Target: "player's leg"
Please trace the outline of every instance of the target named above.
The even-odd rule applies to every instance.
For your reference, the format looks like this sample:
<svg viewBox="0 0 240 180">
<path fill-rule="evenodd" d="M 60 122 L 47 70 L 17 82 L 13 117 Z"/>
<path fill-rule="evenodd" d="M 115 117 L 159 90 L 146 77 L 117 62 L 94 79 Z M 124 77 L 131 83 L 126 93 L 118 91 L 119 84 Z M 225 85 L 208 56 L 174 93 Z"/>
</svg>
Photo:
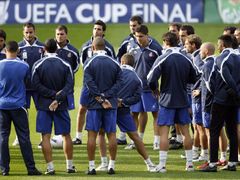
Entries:
<svg viewBox="0 0 240 180">
<path fill-rule="evenodd" d="M 148 115 L 147 112 L 140 112 L 139 115 L 139 135 L 142 140 L 143 140 L 144 134 L 148 119 Z"/>
<path fill-rule="evenodd" d="M 199 157 L 199 161 L 207 161 L 208 159 L 208 143 L 207 139 L 208 139 L 206 135 L 205 128 L 204 129 L 203 125 L 197 125 L 198 130 L 199 132 L 199 136 L 201 147 L 201 153 Z"/>
<path fill-rule="evenodd" d="M 25 164 L 27 168 L 29 176 L 30 175 L 41 175 L 41 173 L 35 168 L 35 164 L 33 155 L 32 146 L 30 139 L 30 133 L 28 119 L 28 114 L 26 109 L 24 108 L 18 108 L 20 109 L 12 110 L 11 112 L 11 116 L 13 120 L 14 125 L 16 130 L 19 141 L 21 151 Z"/>
<path fill-rule="evenodd" d="M 159 126 L 157 124 L 158 112 L 152 112 L 153 120 L 154 134 L 154 135 L 153 150 L 159 150 L 160 142 L 159 130 Z"/>
<path fill-rule="evenodd" d="M 96 169 L 96 171 L 107 171 L 108 165 L 107 151 L 107 147 L 105 137 L 105 133 L 103 129 L 100 129 L 99 133 L 98 134 L 98 141 L 100 154 L 101 158 L 101 162 L 100 167 L 99 165 Z"/>
<path fill-rule="evenodd" d="M 9 138 L 11 127 L 11 119 L 9 115 L 6 110 L 0 110 L 0 140 L 1 138 L 0 145 L 0 157 L 1 171 L 4 176 L 9 174 L 10 167 L 9 166 L 10 160 L 9 145 Z"/>
<path fill-rule="evenodd" d="M 53 112 L 54 126 L 56 136 L 57 135 L 61 134 L 63 139 L 63 149 L 66 161 L 66 169 L 67 173 L 75 173 L 76 171 L 76 170 L 73 164 L 73 147 L 72 140 L 70 134 L 70 126 L 71 128 L 70 121 L 71 121 L 70 118 L 68 111 L 69 110 L 64 110 L 66 111 L 57 111 Z"/>
<path fill-rule="evenodd" d="M 131 140 L 133 140 L 136 147 L 136 149 L 138 152 L 143 158 L 148 170 L 149 171 L 153 170 L 155 167 L 155 166 L 152 162 L 150 158 L 147 153 L 146 148 L 145 149 L 144 144 L 136 131 L 132 131 L 134 132 L 129 132 L 127 133 Z"/>
<path fill-rule="evenodd" d="M 185 151 L 186 161 L 186 171 L 192 171 L 194 170 L 193 165 L 192 146 L 192 141 L 189 130 L 189 124 L 184 124 L 186 125 L 179 125 L 181 133 L 183 137 L 183 143 Z"/>
<path fill-rule="evenodd" d="M 88 132 L 87 148 L 88 154 L 89 165 L 88 170 L 88 175 L 94 175 L 96 174 L 95 165 L 95 159 L 96 141 L 97 135 L 100 129 L 102 122 L 102 116 L 103 112 L 100 108 L 99 110 L 88 110 L 86 116 L 86 124 L 85 128 Z"/>
<path fill-rule="evenodd" d="M 223 127 L 220 132 L 219 141 L 220 157 L 219 161 L 217 163 L 218 166 L 225 166 L 227 163 L 227 146 L 228 148 L 227 138 L 225 132 L 225 127 Z"/>
<path fill-rule="evenodd" d="M 42 135 L 42 150 L 44 157 L 45 160 L 47 164 L 47 171 L 44 173 L 47 174 L 51 175 L 55 174 L 54 166 L 52 156 L 52 148 L 50 142 L 52 127 L 52 123 L 53 119 L 52 116 L 52 112 L 46 111 L 42 111 L 38 110 L 37 114 L 36 127 L 37 132 L 41 133 Z"/>
<path fill-rule="evenodd" d="M 117 110 L 113 109 L 115 110 L 108 110 L 103 112 L 102 127 L 107 134 L 108 142 L 108 148 L 110 157 L 109 158 L 108 170 L 108 174 L 115 174 L 115 163 L 117 152 L 117 147 L 116 132 L 116 128 L 117 114 Z"/>
<path fill-rule="evenodd" d="M 85 122 L 85 118 L 87 110 L 87 107 L 83 105 L 81 105 L 80 103 L 78 112 L 77 117 L 77 126 L 75 139 L 73 139 L 73 143 L 74 145 L 78 145 L 82 144 L 82 136 L 83 136 L 82 132 Z"/>
<path fill-rule="evenodd" d="M 236 166 L 238 162 L 238 146 L 237 129 L 237 116 L 238 108 L 233 106 L 234 107 L 227 107 L 227 111 L 224 117 L 226 124 L 225 122 L 226 131 L 228 135 L 229 143 L 230 146 L 229 159 L 228 165 L 221 169 L 225 170 L 236 171 Z"/>
<path fill-rule="evenodd" d="M 176 109 L 172 109 L 166 108 L 161 106 L 158 114 L 158 118 L 157 123 L 159 127 L 160 143 L 159 160 L 159 164 L 158 164 L 153 172 L 159 172 L 163 173 L 166 172 L 166 167 L 167 155 L 169 147 L 169 143 L 168 138 L 169 130 L 170 126 L 174 124 L 175 110 Z"/>
<path fill-rule="evenodd" d="M 95 169 L 95 158 L 96 144 L 97 132 L 89 130 L 88 131 L 88 135 L 87 146 L 88 158 L 89 162 L 88 173 L 89 175 L 96 174 Z"/>
<path fill-rule="evenodd" d="M 132 116 L 134 120 L 137 130 L 138 130 L 139 124 L 139 120 L 138 117 L 139 119 L 139 114 L 141 113 L 137 112 L 132 112 Z M 128 150 L 135 149 L 135 146 L 133 141 L 131 139 L 131 142 L 124 148 L 126 149 L 130 149 Z"/>
<path fill-rule="evenodd" d="M 186 162 L 186 171 L 192 171 L 194 170 L 193 165 L 192 159 L 193 161 L 192 152 L 192 139 L 190 135 L 189 129 L 189 125 L 191 122 L 192 121 L 189 115 L 188 110 L 187 108 L 178 108 L 177 110 L 176 108 L 176 113 L 174 119 L 175 123 L 177 123 L 179 127 L 181 133 L 183 137 L 183 145 L 185 150 Z"/>
</svg>

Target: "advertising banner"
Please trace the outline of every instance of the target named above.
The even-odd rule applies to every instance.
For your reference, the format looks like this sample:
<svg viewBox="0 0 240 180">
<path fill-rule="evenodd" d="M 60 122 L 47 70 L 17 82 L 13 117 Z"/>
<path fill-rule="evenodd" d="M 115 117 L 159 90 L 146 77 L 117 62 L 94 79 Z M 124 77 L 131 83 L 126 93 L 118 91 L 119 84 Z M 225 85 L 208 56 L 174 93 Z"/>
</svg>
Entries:
<svg viewBox="0 0 240 180">
<path fill-rule="evenodd" d="M 240 23 L 240 0 L 205 0 L 204 23 L 233 23 L 237 24 Z"/>
<path fill-rule="evenodd" d="M 58 24 L 77 23 L 91 23 L 99 19 L 101 19 L 107 23 L 127 23 L 132 15 L 139 15 L 143 17 L 145 23 L 167 23 L 172 22 L 195 23 L 203 22 L 204 7 L 203 0 L 183 0 L 179 1 L 173 0 L 105 0 L 100 1 L 96 0 L 27 0 L 0 0 L 0 24 L 10 24 L 31 22 L 36 23 L 54 23 Z"/>
</svg>

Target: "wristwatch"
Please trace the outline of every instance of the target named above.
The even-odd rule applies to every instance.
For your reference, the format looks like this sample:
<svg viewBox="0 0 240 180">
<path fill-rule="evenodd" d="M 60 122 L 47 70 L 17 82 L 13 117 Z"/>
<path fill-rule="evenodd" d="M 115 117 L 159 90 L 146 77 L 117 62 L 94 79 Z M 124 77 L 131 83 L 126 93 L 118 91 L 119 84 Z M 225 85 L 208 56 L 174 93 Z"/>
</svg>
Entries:
<svg viewBox="0 0 240 180">
<path fill-rule="evenodd" d="M 98 96 L 94 98 L 98 101 L 97 102 L 101 104 L 104 103 L 105 99 L 104 100 L 101 96 Z"/>
</svg>

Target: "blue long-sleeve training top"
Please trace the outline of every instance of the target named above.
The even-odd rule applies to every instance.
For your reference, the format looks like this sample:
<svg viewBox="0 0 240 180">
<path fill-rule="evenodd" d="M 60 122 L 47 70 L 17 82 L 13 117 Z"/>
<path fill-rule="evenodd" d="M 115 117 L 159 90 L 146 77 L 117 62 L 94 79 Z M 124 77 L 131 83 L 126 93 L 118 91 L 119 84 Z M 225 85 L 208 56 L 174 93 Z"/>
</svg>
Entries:
<svg viewBox="0 0 240 180">
<path fill-rule="evenodd" d="M 156 83 L 161 76 L 160 93 L 160 99 L 159 101 L 161 106 L 168 108 L 184 108 L 189 106 L 188 98 L 187 93 L 187 83 L 194 83 L 196 78 L 196 72 L 194 68 L 191 60 L 182 53 L 180 52 L 180 48 L 176 47 L 166 49 L 166 53 L 161 56 L 157 59 L 147 77 L 149 85 L 152 90 L 154 90 L 158 87 L 157 83 Z"/>
<path fill-rule="evenodd" d="M 202 68 L 202 72 L 201 91 L 201 98 L 202 110 L 206 112 L 210 113 L 212 103 L 213 99 L 213 95 L 210 91 L 209 84 L 209 79 L 211 75 L 213 69 L 214 61 L 214 56 L 209 56 L 203 60 L 204 64 Z"/>
<path fill-rule="evenodd" d="M 137 43 L 135 39 L 129 40 L 127 52 L 134 56 L 135 63 L 134 68 L 137 74 L 140 78 L 142 80 L 143 86 L 143 91 L 150 91 L 150 89 L 147 82 L 147 76 L 155 61 L 162 53 L 162 47 L 155 41 L 149 37 L 149 42 L 148 46 L 143 48 Z"/>
<path fill-rule="evenodd" d="M 68 106 L 67 95 L 72 92 L 73 86 L 73 73 L 71 69 L 71 66 L 62 59 L 58 57 L 56 53 L 48 53 L 45 57 L 35 63 L 33 68 L 32 71 L 32 83 L 34 86 L 39 95 L 38 97 L 37 104 L 37 109 L 39 110 L 43 110 L 47 111 L 49 110 L 49 106 L 52 102 L 53 100 L 57 100 L 60 104 L 57 110 L 67 110 Z"/>
<path fill-rule="evenodd" d="M 16 109 L 24 106 L 25 105 L 25 101 L 26 91 L 24 81 L 28 73 L 29 69 L 29 68 L 28 64 L 18 58 L 14 59 L 5 59 L 0 61 L 0 109 Z"/>
<path fill-rule="evenodd" d="M 122 80 L 122 71 L 118 62 L 114 59 L 106 55 L 105 56 L 105 51 L 97 51 L 92 58 L 87 61 L 84 65 L 84 84 L 88 89 L 90 94 L 89 96 L 89 100 L 88 109 L 103 109 L 102 105 L 95 100 L 95 96 L 100 96 L 109 100 L 115 110 L 117 107 L 117 94 L 121 86 Z"/>
<path fill-rule="evenodd" d="M 80 52 L 80 60 L 82 64 L 83 65 L 87 59 L 91 58 L 94 55 L 92 50 L 92 46 L 93 38 L 91 38 L 91 39 L 82 45 Z M 105 50 L 107 53 L 107 55 L 115 59 L 115 52 L 113 47 L 108 41 L 104 39 L 105 43 Z"/>
<path fill-rule="evenodd" d="M 40 59 L 44 56 L 44 44 L 42 43 L 36 38 L 33 44 L 31 45 L 28 41 L 24 39 L 20 42 L 18 43 L 19 47 L 19 52 L 18 57 L 28 63 L 30 70 L 32 69 L 34 63 Z M 31 73 L 29 73 L 26 79 L 25 84 L 26 82 L 26 87 L 27 91 L 31 91 L 35 89 L 34 88 L 31 83 Z"/>
<path fill-rule="evenodd" d="M 79 54 L 77 49 L 70 44 L 68 40 L 68 42 L 64 47 L 60 47 L 57 43 L 58 48 L 56 52 L 60 58 L 61 58 L 70 64 L 73 72 L 76 73 L 79 68 L 80 60 Z"/>
<path fill-rule="evenodd" d="M 238 98 L 240 95 L 240 77 L 239 73 L 240 65 L 240 56 L 234 53 L 233 49 L 231 48 L 225 48 L 218 57 L 216 57 L 214 68 L 214 71 L 211 75 L 209 84 L 210 88 L 214 95 L 213 99 L 213 103 L 217 103 L 219 104 L 233 106 L 238 105 Z"/>
<path fill-rule="evenodd" d="M 123 65 L 121 66 L 122 72 L 122 81 L 123 79 L 122 85 L 118 93 L 118 98 L 122 99 L 122 104 L 123 102 L 124 107 L 128 107 L 132 105 L 137 103 L 140 99 L 142 91 L 142 84 L 141 80 L 136 73 L 133 67 L 132 67 L 128 65 Z"/>
</svg>

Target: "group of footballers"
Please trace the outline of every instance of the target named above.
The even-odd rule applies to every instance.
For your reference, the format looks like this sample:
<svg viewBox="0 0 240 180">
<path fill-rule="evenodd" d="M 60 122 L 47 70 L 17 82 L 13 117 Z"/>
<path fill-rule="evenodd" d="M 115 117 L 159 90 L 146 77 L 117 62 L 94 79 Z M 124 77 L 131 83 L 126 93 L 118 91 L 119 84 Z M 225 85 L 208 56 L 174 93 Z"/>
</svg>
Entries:
<svg viewBox="0 0 240 180">
<path fill-rule="evenodd" d="M 136 149 L 143 158 L 149 172 L 166 172 L 166 165 L 168 149 L 176 149 L 184 147 L 186 153 L 180 157 L 186 159 L 186 171 L 194 171 L 193 161 L 200 161 L 205 162 L 197 168 L 204 172 L 216 172 L 218 164 L 223 166 L 222 170 L 236 171 L 236 166 L 238 162 L 238 143 L 240 139 L 240 131 L 238 109 L 240 101 L 240 78 L 239 74 L 240 62 L 240 28 L 232 27 L 226 27 L 218 39 L 218 48 L 220 55 L 215 56 L 215 46 L 209 42 L 202 42 L 201 38 L 195 34 L 193 26 L 176 23 L 170 24 L 168 30 L 162 37 L 163 45 L 149 35 L 147 27 L 140 16 L 133 16 L 129 21 L 130 35 L 123 40 L 116 55 L 113 47 L 104 37 L 106 30 L 106 24 L 100 20 L 94 22 L 91 39 L 82 45 L 80 53 L 70 44 L 67 35 L 69 29 L 64 25 L 57 26 L 55 33 L 55 39 L 49 39 L 43 44 L 36 37 L 34 24 L 28 23 L 23 26 L 23 40 L 17 44 L 14 40 L 6 43 L 6 33 L 0 29 L 0 74 L 6 74 L 0 78 L 1 85 L 0 96 L 0 165 L 3 175 L 8 175 L 10 158 L 8 144 L 11 120 L 13 120 L 17 135 L 13 145 L 20 145 L 21 150 L 29 175 L 42 175 L 35 167 L 32 152 L 28 126 L 20 127 L 27 122 L 27 109 L 29 109 L 32 96 L 37 112 L 36 130 L 41 134 L 41 148 L 47 164 L 47 170 L 45 174 L 54 175 L 55 171 L 53 163 L 51 141 L 52 123 L 54 123 L 55 134 L 63 139 L 63 146 L 66 162 L 67 173 L 73 173 L 77 172 L 73 162 L 73 146 L 82 144 L 83 128 L 86 120 L 85 128 L 88 133 L 87 149 L 89 162 L 88 175 L 95 175 L 97 171 L 105 171 L 109 174 L 115 174 L 115 162 L 117 151 L 117 145 L 126 145 L 125 149 Z M 75 138 L 71 139 L 70 132 L 70 118 L 67 110 L 74 109 L 74 75 L 78 71 L 80 62 L 83 66 L 84 76 L 77 118 L 77 128 Z M 152 113 L 154 134 L 153 145 L 153 150 L 159 150 L 159 164 L 154 166 L 144 146 L 143 140 L 145 129 L 148 119 L 148 112 Z M 20 81 L 5 73 L 13 70 L 18 76 L 19 64 L 28 65 L 21 76 L 24 86 L 19 82 L 15 84 L 18 88 L 10 83 Z M 97 137 L 101 156 L 101 165 L 95 168 L 95 151 Z M 229 148 L 230 152 L 229 161 L 226 160 L 227 148 L 226 134 L 229 139 Z M 105 133 L 108 139 L 109 159 L 108 162 L 106 148 Z M 116 124 L 120 130 L 119 137 L 116 139 Z M 17 61 L 15 65 L 8 69 L 8 63 Z M 131 142 L 127 145 L 126 134 L 130 137 Z M 218 160 L 219 139 L 221 156 Z M 192 127 L 192 139 L 189 127 L 190 123 Z M 170 128 L 172 129 L 170 139 L 169 134 Z M 7 83 L 5 75 L 9 78 Z M 20 94 L 17 98 L 13 95 Z M 12 88 L 2 88 L 8 86 Z"/>
</svg>

